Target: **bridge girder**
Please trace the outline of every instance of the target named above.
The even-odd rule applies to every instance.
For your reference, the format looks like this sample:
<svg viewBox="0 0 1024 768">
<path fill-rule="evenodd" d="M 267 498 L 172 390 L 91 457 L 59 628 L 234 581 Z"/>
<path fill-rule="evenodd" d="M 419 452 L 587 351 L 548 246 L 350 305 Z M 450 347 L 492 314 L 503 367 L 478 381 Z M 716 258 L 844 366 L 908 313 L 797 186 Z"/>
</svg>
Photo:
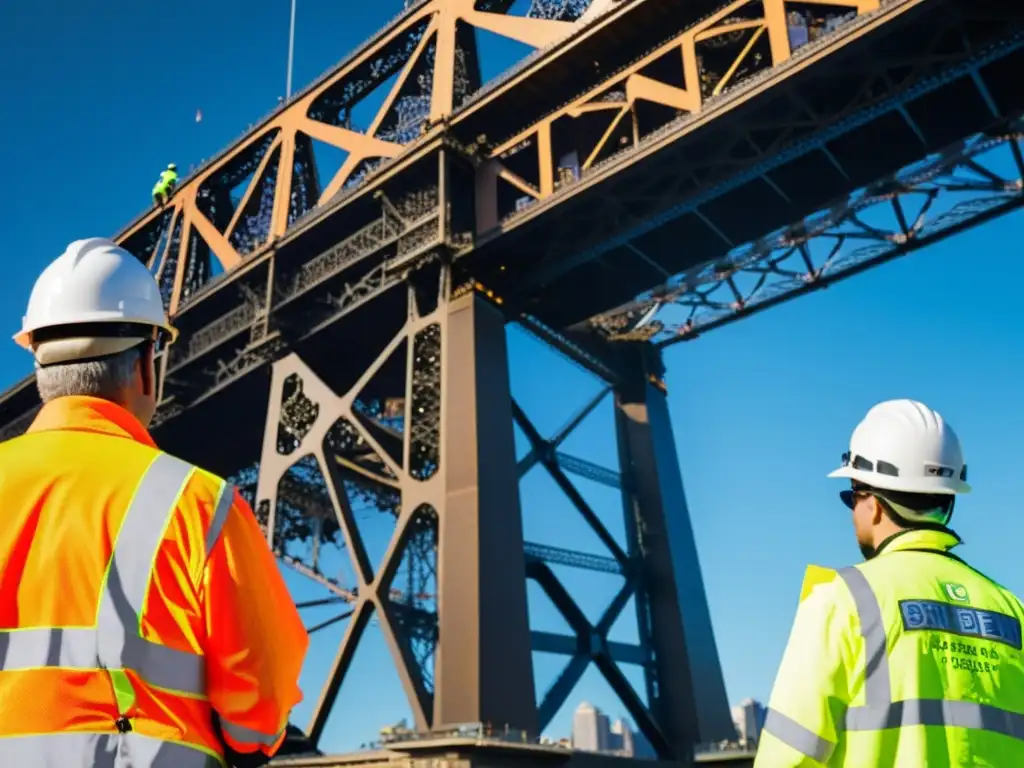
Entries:
<svg viewBox="0 0 1024 768">
<path fill-rule="evenodd" d="M 581 333 L 595 332 L 610 341 L 649 341 L 663 347 L 696 338 L 709 331 L 895 259 L 1024 206 L 1024 121 L 1016 120 L 995 131 L 960 141 L 924 162 L 917 163 L 767 237 L 728 252 L 719 261 L 694 268 L 632 302 L 596 316 L 574 328 Z"/>
<path fill-rule="evenodd" d="M 775 65 L 767 34 L 772 22 L 755 3 L 731 2 L 732 22 L 717 15 L 675 35 L 648 56 L 601 80 L 598 86 L 516 133 L 497 137 L 478 173 L 475 247 L 465 258 L 465 267 L 499 296 L 562 331 L 672 280 L 708 269 L 748 243 L 763 239 L 866 187 L 977 132 L 1003 132 L 1023 107 L 1013 75 L 1024 58 L 1024 19 L 1018 6 L 989 0 L 888 0 L 869 12 L 847 18 L 833 13 L 839 4 L 817 4 L 836 24 L 817 38 L 787 17 L 791 42 L 791 57 Z M 740 78 L 704 79 L 701 85 L 709 94 L 725 83 L 719 95 L 686 94 L 683 58 L 700 58 L 702 34 L 704 44 L 721 41 L 719 70 L 726 74 L 763 45 L 761 60 Z M 517 105 L 514 91 L 493 95 L 453 122 L 453 130 L 464 142 L 491 116 L 503 114 L 502 99 Z M 627 96 L 630 81 L 642 83 L 658 100 Z M 670 110 L 671 97 L 691 99 L 698 111 Z M 553 184 L 538 179 L 553 168 L 561 168 Z M 589 135 L 578 128 L 586 118 L 594 122 Z M 746 48 L 758 30 L 764 31 L 753 49 Z M 734 20 L 744 10 L 753 17 Z"/>
<path fill-rule="evenodd" d="M 298 219 L 332 201 L 379 166 L 393 159 L 432 126 L 447 118 L 483 85 L 474 30 L 480 30 L 536 49 L 545 48 L 571 33 L 592 0 L 540 0 L 526 17 L 508 14 L 513 0 L 419 0 L 358 51 L 260 123 L 218 157 L 184 179 L 166 205 L 147 212 L 115 238 L 148 264 L 160 282 L 170 313 L 176 313 L 214 274 L 233 270 L 250 255 L 272 246 Z M 320 179 L 314 140 L 345 156 L 328 179 Z M 374 92 L 383 93 L 381 104 L 372 104 Z M 371 114 L 356 116 L 364 102 Z"/>
<path fill-rule="evenodd" d="M 655 48 L 609 78 L 597 82 L 582 95 L 489 149 L 479 193 L 488 196 L 479 203 L 478 233 L 483 234 L 498 226 L 500 215 L 495 181 L 500 179 L 534 200 L 543 200 L 554 194 L 564 183 L 577 181 L 603 160 L 619 153 L 626 143 L 637 149 L 643 139 L 649 139 L 650 125 L 642 125 L 642 109 L 656 107 L 673 112 L 675 118 L 700 115 L 726 91 L 743 83 L 756 73 L 784 66 L 800 48 L 791 42 L 794 8 L 806 9 L 809 4 L 800 0 L 734 0 Z M 552 149 L 552 132 L 557 124 L 578 121 L 587 114 L 607 115 L 573 168 L 557 168 Z M 830 24 L 875 14 L 882 7 L 882 0 L 812 0 Z M 511 170 L 502 160 L 532 148 L 527 178 Z M 559 177 L 558 170 L 574 172 Z"/>
</svg>

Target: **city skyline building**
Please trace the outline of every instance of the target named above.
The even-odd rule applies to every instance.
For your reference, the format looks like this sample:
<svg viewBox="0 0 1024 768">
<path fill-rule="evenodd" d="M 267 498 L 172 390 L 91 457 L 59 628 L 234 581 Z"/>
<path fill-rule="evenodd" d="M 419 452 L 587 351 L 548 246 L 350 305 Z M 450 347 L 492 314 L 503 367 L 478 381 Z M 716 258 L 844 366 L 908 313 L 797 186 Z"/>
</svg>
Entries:
<svg viewBox="0 0 1024 768">
<path fill-rule="evenodd" d="M 609 747 L 611 751 L 626 757 L 633 757 L 635 752 L 634 735 L 630 727 L 629 723 L 622 718 L 614 720 L 610 728 L 610 742 Z"/>
<path fill-rule="evenodd" d="M 732 708 L 733 721 L 736 728 L 738 741 L 743 745 L 753 746 L 757 744 L 761 730 L 764 725 L 766 714 L 766 708 L 758 701 L 751 698 L 746 698 L 739 705 Z"/>
<path fill-rule="evenodd" d="M 614 722 L 599 708 L 587 701 L 582 701 L 574 712 L 571 742 L 573 748 L 578 750 L 618 755 L 624 757 L 655 758 L 656 754 L 648 739 L 641 733 L 635 730 L 631 722 L 622 716 L 617 717 Z"/>
<path fill-rule="evenodd" d="M 572 742 L 574 749 L 593 752 L 602 752 L 608 749 L 610 730 L 609 719 L 601 710 L 588 702 L 584 701 L 577 708 L 573 717 Z"/>
</svg>

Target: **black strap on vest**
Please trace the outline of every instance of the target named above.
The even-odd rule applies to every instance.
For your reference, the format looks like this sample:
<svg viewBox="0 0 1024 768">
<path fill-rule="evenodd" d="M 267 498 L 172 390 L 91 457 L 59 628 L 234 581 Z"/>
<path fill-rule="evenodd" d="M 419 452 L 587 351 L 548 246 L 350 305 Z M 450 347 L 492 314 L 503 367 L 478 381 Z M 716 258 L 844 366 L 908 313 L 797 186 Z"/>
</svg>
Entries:
<svg viewBox="0 0 1024 768">
<path fill-rule="evenodd" d="M 962 559 L 948 550 L 929 548 L 903 548 L 905 549 L 896 550 L 896 552 L 901 552 L 905 551 L 931 553 L 954 560 L 964 565 L 970 566 Z"/>
</svg>

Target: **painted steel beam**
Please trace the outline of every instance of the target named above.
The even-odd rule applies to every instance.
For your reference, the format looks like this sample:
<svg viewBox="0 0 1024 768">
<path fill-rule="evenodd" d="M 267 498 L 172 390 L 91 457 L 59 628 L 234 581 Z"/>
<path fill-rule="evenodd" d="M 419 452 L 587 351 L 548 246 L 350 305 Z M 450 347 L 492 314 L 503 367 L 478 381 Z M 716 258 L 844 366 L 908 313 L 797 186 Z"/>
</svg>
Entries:
<svg viewBox="0 0 1024 768">
<path fill-rule="evenodd" d="M 165 205 L 154 206 L 115 236 L 118 241 L 147 263 L 158 277 L 170 312 L 179 312 L 194 292 L 213 277 L 213 271 L 231 272 L 252 254 L 268 249 L 306 215 L 337 203 L 337 199 L 430 134 L 430 127 L 447 120 L 482 85 L 474 35 L 460 37 L 457 29 L 479 30 L 536 50 L 551 48 L 584 26 L 579 20 L 563 21 L 508 13 L 508 3 L 484 11 L 477 8 L 474 0 L 420 0 L 407 8 L 361 48 L 248 130 L 238 141 L 182 179 Z M 320 180 L 314 141 L 345 153 L 345 161 L 326 178 Z M 352 124 L 353 108 L 379 90 L 384 98 L 365 127 Z M 231 190 L 245 181 L 240 199 L 234 203 Z"/>
<path fill-rule="evenodd" d="M 787 80 L 801 70 L 822 62 L 827 56 L 931 0 L 868 0 L 857 7 L 854 19 L 840 25 L 814 43 L 796 51 L 791 48 L 785 2 L 768 3 L 759 15 L 750 0 L 734 0 L 638 60 L 625 70 L 606 79 L 558 111 L 548 115 L 492 149 L 489 155 L 494 172 L 503 173 L 506 180 L 524 189 L 534 201 L 495 225 L 492 233 L 482 229 L 478 232 L 499 237 L 507 230 L 536 217 L 563 198 L 575 195 L 686 134 Z M 540 149 L 541 138 L 557 121 L 577 118 L 588 111 L 606 110 L 618 120 L 629 118 L 634 124 L 631 141 L 617 151 L 610 151 L 614 130 L 608 129 L 582 162 L 577 177 L 556 184 L 554 164 Z M 737 33 L 733 20 L 737 17 L 759 21 L 758 29 L 771 41 L 769 63 L 744 77 L 737 77 L 736 68 L 751 51 L 745 49 L 725 72 L 712 77 L 712 93 L 705 94 L 700 86 L 702 73 L 699 62 L 698 41 Z M 624 229 L 615 237 L 561 260 L 530 276 L 542 284 L 633 239 L 677 214 L 671 209 L 659 217 L 644 220 Z M 529 143 L 538 145 L 540 180 L 532 186 L 501 166 L 504 156 Z M 684 88 L 674 87 L 640 73 L 669 54 L 682 58 Z M 636 124 L 635 108 L 646 102 L 676 111 L 677 118 L 648 135 Z M 849 2 L 823 0 L 833 11 L 850 10 Z M 702 191 L 711 199 L 722 192 Z M 618 92 L 619 100 L 608 98 Z M 736 185 L 744 180 L 737 175 Z"/>
<path fill-rule="evenodd" d="M 592 462 L 561 452 L 556 452 L 556 459 L 560 467 L 571 473 L 616 490 L 621 490 L 621 473 L 606 468 Z"/>
<path fill-rule="evenodd" d="M 573 656 L 581 651 L 579 640 L 575 637 L 553 633 L 537 631 L 531 633 L 533 651 L 549 653 L 567 656 Z M 647 663 L 646 655 L 640 646 L 616 641 L 604 641 L 608 653 L 615 662 L 637 665 L 643 665 Z"/>
<path fill-rule="evenodd" d="M 639 521 L 629 532 L 629 553 L 635 560 L 638 584 L 635 606 L 641 648 L 649 649 L 651 661 L 645 678 L 649 703 L 669 742 L 677 745 L 715 742 L 730 739 L 733 731 L 725 687 L 669 413 L 666 393 L 655 382 L 663 373 L 661 356 L 649 346 L 633 346 L 632 376 L 616 392 L 616 425 L 622 471 L 627 477 L 626 517 Z"/>
<path fill-rule="evenodd" d="M 524 552 L 528 560 L 530 560 L 580 569 L 622 575 L 626 572 L 623 567 L 615 558 L 591 554 L 530 542 L 524 542 Z"/>
</svg>

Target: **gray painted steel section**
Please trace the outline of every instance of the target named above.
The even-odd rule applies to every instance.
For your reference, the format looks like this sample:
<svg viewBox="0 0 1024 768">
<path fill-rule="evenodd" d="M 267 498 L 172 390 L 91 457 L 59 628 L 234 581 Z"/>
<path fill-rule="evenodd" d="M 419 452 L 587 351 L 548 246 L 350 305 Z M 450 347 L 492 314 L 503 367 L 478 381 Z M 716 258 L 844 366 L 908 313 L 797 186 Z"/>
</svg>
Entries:
<svg viewBox="0 0 1024 768">
<path fill-rule="evenodd" d="M 533 734 L 537 729 L 521 514 L 520 510 L 504 318 L 497 310 L 472 293 L 449 304 L 442 347 L 442 449 L 441 468 L 445 481 L 445 502 L 440 517 L 438 560 L 439 637 L 435 675 L 434 728 L 465 722 L 505 723 Z"/>
<path fill-rule="evenodd" d="M 642 641 L 649 641 L 655 661 L 648 682 L 648 698 L 666 737 L 680 754 L 688 754 L 693 744 L 715 742 L 735 737 L 686 499 L 665 395 L 649 382 L 649 372 L 660 373 L 660 360 L 646 359 L 638 349 L 636 355 L 625 355 L 624 374 L 628 375 L 616 393 L 616 417 L 627 512 L 626 527 L 638 531 L 629 553 L 639 555 L 642 584 L 636 601 Z"/>
</svg>

